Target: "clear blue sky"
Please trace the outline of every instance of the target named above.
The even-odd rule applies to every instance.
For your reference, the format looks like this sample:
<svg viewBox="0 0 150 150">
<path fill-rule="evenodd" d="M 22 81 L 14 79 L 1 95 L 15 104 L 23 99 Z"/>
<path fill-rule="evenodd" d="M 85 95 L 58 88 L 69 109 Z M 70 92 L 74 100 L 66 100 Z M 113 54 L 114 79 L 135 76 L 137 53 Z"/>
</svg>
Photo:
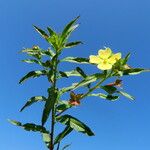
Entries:
<svg viewBox="0 0 150 150">
<path fill-rule="evenodd" d="M 66 23 L 78 15 L 82 15 L 79 21 L 81 23 L 80 27 L 73 35 L 72 39 L 82 40 L 85 44 L 76 48 L 64 51 L 64 56 L 79 56 L 87 57 L 91 54 L 96 54 L 97 50 L 105 46 L 111 47 L 116 52 L 120 51 L 125 55 L 130 51 L 132 54 L 130 62 L 130 66 L 150 68 L 150 0 L 95 0 L 41 0 L 0 0 L 0 50 L 1 54 L 0 65 L 1 72 L 0 77 L 0 150 L 46 150 L 45 146 L 42 142 L 39 134 L 27 132 L 17 127 L 10 125 L 7 121 L 8 118 L 14 119 L 24 122 L 34 122 L 39 123 L 40 119 L 42 106 L 37 104 L 27 109 L 22 113 L 18 111 L 29 97 L 37 95 L 45 95 L 48 85 L 44 78 L 28 81 L 23 85 L 18 84 L 19 79 L 26 73 L 36 68 L 20 62 L 25 56 L 17 52 L 24 47 L 30 47 L 38 44 L 45 49 L 48 45 L 34 30 L 32 26 L 34 24 L 43 28 L 47 26 L 51 26 L 60 31 Z M 124 78 L 124 90 L 130 93 L 136 97 L 136 101 L 132 102 L 122 96 L 119 101 L 113 102 L 106 101 L 96 98 L 87 98 L 80 107 L 72 110 L 72 114 L 88 124 L 95 132 L 96 136 L 90 138 L 79 133 L 72 133 L 63 143 L 72 143 L 71 150 L 150 150 L 150 144 L 149 140 L 150 136 L 150 121 L 149 117 L 150 111 L 149 90 L 150 78 L 150 74 L 147 73 L 136 76 L 129 77 Z M 89 68 L 86 66 L 82 66 L 90 73 L 97 71 L 96 67 Z M 71 68 L 68 64 L 64 64 L 64 69 Z M 62 86 L 66 84 L 62 83 Z"/>
</svg>

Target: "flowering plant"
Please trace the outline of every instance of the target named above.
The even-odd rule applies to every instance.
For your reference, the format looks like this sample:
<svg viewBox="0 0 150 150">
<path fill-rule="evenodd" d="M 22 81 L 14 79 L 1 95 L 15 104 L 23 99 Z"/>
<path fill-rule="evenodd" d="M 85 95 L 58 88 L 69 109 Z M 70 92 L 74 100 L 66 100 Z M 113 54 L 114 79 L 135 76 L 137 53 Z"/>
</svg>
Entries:
<svg viewBox="0 0 150 150">
<path fill-rule="evenodd" d="M 38 64 L 43 70 L 39 70 L 31 71 L 22 78 L 19 83 L 21 84 L 25 81 L 31 78 L 35 78 L 45 76 L 50 84 L 50 86 L 47 90 L 47 96 L 34 96 L 29 99 L 25 105 L 21 108 L 21 112 L 28 107 L 38 102 L 45 103 L 42 111 L 41 124 L 28 123 L 24 124 L 20 122 L 14 120 L 10 120 L 11 123 L 20 127 L 28 131 L 39 132 L 42 136 L 44 142 L 49 150 L 54 150 L 55 148 L 58 150 L 62 149 L 63 150 L 69 146 L 67 145 L 61 148 L 61 141 L 74 130 L 80 132 L 89 136 L 93 136 L 94 132 L 84 123 L 78 119 L 66 113 L 66 111 L 76 106 L 80 105 L 81 101 L 88 96 L 94 96 L 105 99 L 110 101 L 114 101 L 118 99 L 121 95 L 126 97 L 134 101 L 134 97 L 123 91 L 120 87 L 122 83 L 121 77 L 127 75 L 134 75 L 150 70 L 141 68 L 133 68 L 128 65 L 128 60 L 131 54 L 127 54 L 123 59 L 120 52 L 115 54 L 114 54 L 110 48 L 106 47 L 98 51 L 98 55 L 92 55 L 88 58 L 78 57 L 67 57 L 60 60 L 60 55 L 62 55 L 64 49 L 74 47 L 82 43 L 81 41 L 68 42 L 71 34 L 79 25 L 75 24 L 79 17 L 77 17 L 66 25 L 62 33 L 56 33 L 52 28 L 48 27 L 47 29 L 48 33 L 36 26 L 34 26 L 35 30 L 50 44 L 51 48 L 44 50 L 38 46 L 34 46 L 21 51 L 26 54 L 31 58 L 23 60 L 23 62 L 34 64 Z M 62 62 L 78 63 L 79 64 L 96 65 L 101 70 L 96 73 L 89 75 L 82 69 L 78 65 L 74 70 L 68 71 L 63 71 L 59 70 L 58 66 L 62 64 Z M 57 81 L 63 78 L 68 78 L 72 76 L 80 77 L 81 79 L 78 83 L 74 83 L 70 86 L 61 88 L 57 86 Z M 59 122 L 65 126 L 63 131 L 57 135 L 55 132 L 56 128 L 55 127 Z M 115 78 L 114 82 L 105 84 L 103 82 L 112 77 Z M 82 88 L 80 87 L 85 88 L 86 92 L 84 93 L 77 93 L 76 89 Z M 70 95 L 66 101 L 62 100 L 62 96 L 66 93 L 69 93 Z M 50 117 L 51 128 L 49 129 L 47 128 L 46 123 Z M 107 94 L 101 93 L 97 93 L 93 92 L 97 89 L 102 90 Z"/>
</svg>

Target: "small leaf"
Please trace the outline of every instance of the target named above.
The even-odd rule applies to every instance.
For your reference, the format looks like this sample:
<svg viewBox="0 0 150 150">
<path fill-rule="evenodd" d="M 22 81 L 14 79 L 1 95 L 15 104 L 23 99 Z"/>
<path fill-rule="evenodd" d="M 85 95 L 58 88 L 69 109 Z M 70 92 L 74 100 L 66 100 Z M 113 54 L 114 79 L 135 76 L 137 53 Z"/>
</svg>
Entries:
<svg viewBox="0 0 150 150">
<path fill-rule="evenodd" d="M 81 76 L 81 75 L 78 71 L 74 70 L 72 70 L 70 71 L 63 72 L 63 74 L 64 72 L 67 77 L 72 76 Z M 61 73 L 61 77 L 65 77 L 62 75 Z"/>
<path fill-rule="evenodd" d="M 48 132 L 45 127 L 42 127 L 42 126 L 31 123 L 21 124 L 23 123 L 13 120 L 9 120 L 10 123 L 14 125 L 22 127 L 24 130 L 28 131 L 39 132 L 44 133 L 48 133 Z"/>
<path fill-rule="evenodd" d="M 123 64 L 124 66 L 127 62 L 131 54 L 129 52 L 123 60 L 122 66 Z"/>
<path fill-rule="evenodd" d="M 58 143 L 65 137 L 74 130 L 69 126 L 65 126 L 67 127 L 55 138 L 54 144 L 57 144 Z"/>
<path fill-rule="evenodd" d="M 111 95 L 112 94 L 116 92 L 117 90 L 117 88 L 113 86 L 105 85 L 106 86 L 101 86 L 101 88 Z"/>
<path fill-rule="evenodd" d="M 57 95 L 57 93 L 53 87 L 51 87 L 50 89 L 49 87 L 48 93 L 49 91 L 49 96 L 47 100 L 46 101 L 43 112 L 42 117 L 42 127 L 46 122 L 52 109 L 53 108 L 56 101 Z"/>
<path fill-rule="evenodd" d="M 22 78 L 21 79 L 19 82 L 20 84 L 24 82 L 25 81 L 30 78 L 34 78 L 38 77 L 42 75 L 47 75 L 47 71 L 46 70 L 43 70 L 39 71 L 32 71 L 28 73 Z"/>
<path fill-rule="evenodd" d="M 73 26 L 74 23 L 78 20 L 79 16 L 77 17 L 66 25 L 66 26 L 62 32 L 61 37 L 61 41 L 63 44 L 66 40 L 67 42 L 67 40 L 70 35 L 78 26 L 78 24 Z"/>
<path fill-rule="evenodd" d="M 143 72 L 150 72 L 150 69 L 136 68 L 130 68 L 132 69 L 127 69 L 123 71 L 123 75 L 134 75 L 139 74 Z"/>
<path fill-rule="evenodd" d="M 35 30 L 44 38 L 47 39 L 49 37 L 46 32 L 34 25 Z"/>
<path fill-rule="evenodd" d="M 76 69 L 79 74 L 84 78 L 88 77 L 87 76 L 84 72 L 80 67 L 77 67 Z"/>
<path fill-rule="evenodd" d="M 66 48 L 71 48 L 76 46 L 80 44 L 84 44 L 80 41 L 75 41 L 77 42 L 71 42 L 66 44 L 65 47 Z"/>
<path fill-rule="evenodd" d="M 67 74 L 65 72 L 59 71 L 59 72 L 61 76 L 61 77 L 65 77 L 68 78 Z"/>
<path fill-rule="evenodd" d="M 75 118 L 69 115 L 62 115 L 64 116 L 60 116 L 56 118 L 57 121 L 65 125 L 67 125 L 74 129 L 75 130 L 79 132 L 81 132 L 89 136 L 93 136 L 94 134 L 89 127 L 82 122 Z"/>
<path fill-rule="evenodd" d="M 103 78 L 105 75 L 100 73 L 98 73 L 88 76 L 85 78 L 74 87 L 76 88 L 73 88 L 73 90 L 79 88 L 79 87 L 88 85 L 90 83 L 94 82 L 99 79 Z"/>
<path fill-rule="evenodd" d="M 79 83 L 73 83 L 71 86 L 65 87 L 60 90 L 61 95 L 62 94 L 69 91 L 73 90 L 78 84 Z"/>
<path fill-rule="evenodd" d="M 20 111 L 23 111 L 25 108 L 30 106 L 34 103 L 41 101 L 46 101 L 46 98 L 43 96 L 34 96 L 36 97 L 31 97 L 27 102 L 21 109 Z"/>
<path fill-rule="evenodd" d="M 42 62 L 38 60 L 34 59 L 26 59 L 21 61 L 24 61 L 22 62 L 31 63 L 35 63 L 41 65 L 42 65 Z"/>
<path fill-rule="evenodd" d="M 50 134 L 48 133 L 42 133 L 43 140 L 47 147 L 48 149 L 50 144 L 51 139 L 50 138 Z"/>
<path fill-rule="evenodd" d="M 79 63 L 89 64 L 89 59 L 88 58 L 74 57 L 67 57 L 63 59 L 62 58 L 61 62 L 66 62 Z"/>
<path fill-rule="evenodd" d="M 106 95 L 102 93 L 94 93 L 96 94 L 92 93 L 94 94 L 90 94 L 87 96 L 95 96 L 105 99 L 112 101 L 114 101 L 118 99 L 119 97 L 120 96 L 112 95 Z"/>
<path fill-rule="evenodd" d="M 70 146 L 72 145 L 70 144 L 65 145 L 62 149 L 63 150 L 64 150 Z"/>
<path fill-rule="evenodd" d="M 134 100 L 135 100 L 135 98 L 127 93 L 122 91 L 118 91 L 116 92 L 124 96 L 129 99 Z"/>
<path fill-rule="evenodd" d="M 71 105 L 67 102 L 69 101 L 61 101 L 59 105 L 57 106 L 56 111 L 61 112 L 69 108 L 71 108 Z"/>
<path fill-rule="evenodd" d="M 52 29 L 53 28 L 47 27 L 47 29 L 49 33 L 50 36 L 53 36 L 55 34 L 56 36 L 56 32 Z"/>
</svg>

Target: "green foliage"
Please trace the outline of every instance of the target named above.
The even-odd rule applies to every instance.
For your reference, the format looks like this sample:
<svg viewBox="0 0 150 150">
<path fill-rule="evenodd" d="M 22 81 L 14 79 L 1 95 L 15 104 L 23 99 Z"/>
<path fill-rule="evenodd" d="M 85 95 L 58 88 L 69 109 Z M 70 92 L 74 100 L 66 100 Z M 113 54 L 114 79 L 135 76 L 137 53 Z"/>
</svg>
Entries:
<svg viewBox="0 0 150 150">
<path fill-rule="evenodd" d="M 57 121 L 72 128 L 73 129 L 79 132 L 81 132 L 89 136 L 93 136 L 94 134 L 89 127 L 82 122 L 75 118 L 69 115 L 62 115 L 64 116 L 60 116 L 56 118 Z"/>
<path fill-rule="evenodd" d="M 89 59 L 88 58 L 74 57 L 67 57 L 59 61 L 63 62 L 67 62 L 78 63 L 85 64 L 89 64 Z"/>
<path fill-rule="evenodd" d="M 48 73 L 47 70 L 40 70 L 42 71 L 38 70 L 40 71 L 32 71 L 28 73 L 22 78 L 21 79 L 19 82 L 20 84 L 27 80 L 31 78 L 36 78 L 44 75 L 48 75 L 46 74 Z"/>
<path fill-rule="evenodd" d="M 25 130 L 28 131 L 39 132 L 44 133 L 48 133 L 48 132 L 45 127 L 42 127 L 42 126 L 31 123 L 21 124 L 23 123 L 13 120 L 9 120 L 10 123 L 17 126 L 21 127 Z"/>
<path fill-rule="evenodd" d="M 27 107 L 28 107 L 33 104 L 40 101 L 46 101 L 47 99 L 43 96 L 33 96 L 35 97 L 31 97 L 27 102 L 21 109 L 20 111 L 22 111 Z"/>
<path fill-rule="evenodd" d="M 49 96 L 47 100 L 46 101 L 43 112 L 42 119 L 42 126 L 45 124 L 48 118 L 51 111 L 55 104 L 57 96 L 57 92 L 55 91 L 54 87 L 52 87 L 48 89 Z"/>
</svg>

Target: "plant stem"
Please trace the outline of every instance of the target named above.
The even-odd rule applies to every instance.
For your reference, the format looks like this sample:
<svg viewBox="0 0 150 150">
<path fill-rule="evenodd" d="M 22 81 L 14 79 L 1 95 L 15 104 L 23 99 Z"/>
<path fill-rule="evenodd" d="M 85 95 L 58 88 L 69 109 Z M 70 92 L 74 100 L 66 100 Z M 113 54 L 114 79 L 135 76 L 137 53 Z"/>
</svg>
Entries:
<svg viewBox="0 0 150 150">
<path fill-rule="evenodd" d="M 51 127 L 50 140 L 51 138 L 50 145 L 50 150 L 54 150 L 54 143 L 53 145 L 54 141 L 54 134 L 55 120 L 55 112 L 56 114 L 55 109 L 55 107 L 56 99 L 54 105 L 52 109 L 51 120 Z M 56 92 L 56 87 L 57 73 L 58 57 L 56 53 L 56 57 L 54 61 L 54 70 L 53 68 L 54 74 L 54 81 L 52 86 L 53 86 L 54 93 L 56 94 L 57 90 Z M 57 100 L 57 95 L 56 98 Z"/>
</svg>

